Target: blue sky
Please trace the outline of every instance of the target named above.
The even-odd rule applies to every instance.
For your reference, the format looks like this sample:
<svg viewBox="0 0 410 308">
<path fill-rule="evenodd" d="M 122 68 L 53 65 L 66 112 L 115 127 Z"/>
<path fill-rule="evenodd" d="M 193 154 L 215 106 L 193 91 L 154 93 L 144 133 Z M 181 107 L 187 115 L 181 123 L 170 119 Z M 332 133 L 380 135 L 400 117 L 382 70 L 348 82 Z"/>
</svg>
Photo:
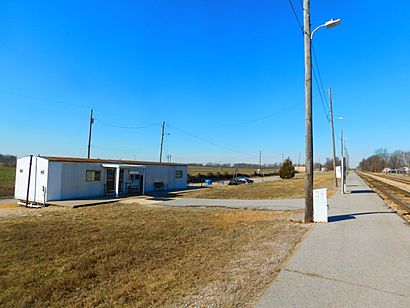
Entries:
<svg viewBox="0 0 410 308">
<path fill-rule="evenodd" d="M 263 151 L 263 162 L 280 162 L 282 154 L 297 161 L 300 152 L 303 162 L 304 150 L 304 105 L 303 37 L 288 1 L 226 1 L 177 1 L 5 1 L 0 2 L 0 103 L 2 114 L 0 141 L 0 152 L 19 155 L 35 154 L 86 157 L 89 109 L 94 107 L 96 120 L 93 129 L 92 157 L 149 160 L 158 160 L 161 121 L 166 121 L 165 155 L 170 153 L 174 162 L 257 162 L 259 150 Z M 344 121 L 336 121 L 336 131 L 344 130 L 353 164 L 380 147 L 409 150 L 410 23 L 410 3 L 403 1 L 374 3 L 374 1 L 317 1 L 312 1 L 312 28 L 332 18 L 342 18 L 342 25 L 332 29 L 321 29 L 315 34 L 314 47 L 324 90 L 332 86 L 335 116 L 344 116 Z M 319 88 L 314 82 L 314 138 L 315 162 L 331 156 L 331 134 L 319 94 Z M 296 12 L 303 19 L 299 0 L 293 0 Z M 132 128 L 155 124 L 146 128 Z"/>
</svg>

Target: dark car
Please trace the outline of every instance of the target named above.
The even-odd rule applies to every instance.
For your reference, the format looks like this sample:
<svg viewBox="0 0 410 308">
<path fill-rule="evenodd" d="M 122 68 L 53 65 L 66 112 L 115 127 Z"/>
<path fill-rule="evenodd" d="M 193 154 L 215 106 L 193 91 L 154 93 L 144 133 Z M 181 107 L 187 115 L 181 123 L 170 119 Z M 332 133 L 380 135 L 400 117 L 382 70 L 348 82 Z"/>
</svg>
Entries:
<svg viewBox="0 0 410 308">
<path fill-rule="evenodd" d="M 232 185 L 249 184 L 253 184 L 254 182 L 253 180 L 247 177 L 234 177 L 229 181 L 228 185 Z"/>
</svg>

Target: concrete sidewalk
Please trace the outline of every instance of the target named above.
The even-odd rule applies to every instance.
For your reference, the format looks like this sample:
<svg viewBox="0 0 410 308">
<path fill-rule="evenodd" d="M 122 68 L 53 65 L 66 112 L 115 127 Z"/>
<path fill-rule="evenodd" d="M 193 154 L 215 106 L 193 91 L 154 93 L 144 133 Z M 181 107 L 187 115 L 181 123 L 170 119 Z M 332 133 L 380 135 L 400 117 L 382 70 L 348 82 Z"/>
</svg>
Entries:
<svg viewBox="0 0 410 308">
<path fill-rule="evenodd" d="M 348 188 L 353 193 L 344 195 L 337 194 L 330 202 L 330 222 L 326 224 L 317 224 L 298 249 L 258 303 L 256 307 L 410 307 L 410 227 L 397 215 L 390 210 L 378 195 L 371 191 L 356 174 L 352 173 L 348 178 Z"/>
</svg>

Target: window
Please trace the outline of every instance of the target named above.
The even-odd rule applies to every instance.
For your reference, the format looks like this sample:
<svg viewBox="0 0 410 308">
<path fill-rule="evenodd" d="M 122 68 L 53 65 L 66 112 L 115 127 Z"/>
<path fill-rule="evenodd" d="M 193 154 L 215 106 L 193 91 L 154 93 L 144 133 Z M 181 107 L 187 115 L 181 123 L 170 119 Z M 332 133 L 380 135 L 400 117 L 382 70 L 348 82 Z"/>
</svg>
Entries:
<svg viewBox="0 0 410 308">
<path fill-rule="evenodd" d="M 19 172 L 22 173 L 23 173 L 23 169 L 20 169 Z"/>
<path fill-rule="evenodd" d="M 101 177 L 101 171 L 99 171 L 87 170 L 86 173 L 86 181 L 100 181 Z"/>
<path fill-rule="evenodd" d="M 176 176 L 174 177 L 178 178 L 182 178 L 183 176 L 183 171 L 181 170 L 177 170 L 176 172 Z"/>
<path fill-rule="evenodd" d="M 43 175 L 45 174 L 45 170 L 41 170 L 40 174 L 41 172 L 41 175 Z"/>
</svg>

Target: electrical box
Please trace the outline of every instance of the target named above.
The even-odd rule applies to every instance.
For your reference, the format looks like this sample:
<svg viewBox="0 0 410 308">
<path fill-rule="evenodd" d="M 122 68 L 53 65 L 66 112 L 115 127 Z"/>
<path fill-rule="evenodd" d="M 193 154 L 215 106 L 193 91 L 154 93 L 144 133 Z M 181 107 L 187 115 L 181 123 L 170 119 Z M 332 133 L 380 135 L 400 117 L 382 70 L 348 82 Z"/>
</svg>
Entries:
<svg viewBox="0 0 410 308">
<path fill-rule="evenodd" d="M 317 189 L 313 190 L 313 221 L 316 222 L 328 222 L 328 210 L 327 195 L 327 191 L 326 187 L 321 189 Z"/>
<path fill-rule="evenodd" d="M 336 178 L 340 179 L 341 177 L 341 166 L 336 166 Z"/>
</svg>

